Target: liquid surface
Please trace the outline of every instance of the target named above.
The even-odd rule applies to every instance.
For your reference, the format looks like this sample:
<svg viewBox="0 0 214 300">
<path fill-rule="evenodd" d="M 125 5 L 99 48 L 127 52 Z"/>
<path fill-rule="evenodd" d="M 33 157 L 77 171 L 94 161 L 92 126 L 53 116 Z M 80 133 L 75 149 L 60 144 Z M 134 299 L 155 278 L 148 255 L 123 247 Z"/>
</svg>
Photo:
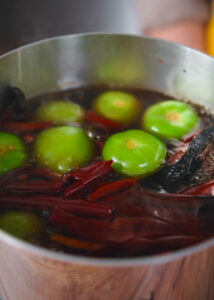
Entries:
<svg viewBox="0 0 214 300">
<path fill-rule="evenodd" d="M 111 89 L 104 87 L 88 87 L 43 95 L 26 102 L 22 112 L 6 120 L 1 131 L 11 133 L 18 136 L 25 145 L 26 151 L 28 157 L 20 167 L 7 172 L 0 177 L 0 217 L 4 218 L 4 225 L 7 213 L 17 211 L 26 211 L 34 214 L 36 220 L 40 219 L 39 234 L 18 234 L 28 237 L 28 241 L 37 245 L 56 251 L 98 257 L 126 257 L 152 255 L 176 250 L 190 246 L 212 236 L 214 232 L 214 224 L 212 217 L 214 206 L 214 200 L 211 192 L 213 176 L 213 128 L 214 120 L 213 116 L 206 113 L 202 107 L 191 106 L 198 116 L 198 125 L 186 136 L 180 139 L 160 140 L 162 155 L 155 168 L 145 168 L 147 175 L 130 177 L 123 173 L 112 171 L 114 166 L 109 158 L 103 161 L 102 149 L 107 139 L 114 134 L 133 129 L 142 130 L 141 118 L 146 109 L 157 103 L 171 99 L 172 98 L 155 92 L 133 89 L 122 89 L 122 92 L 129 93 L 137 98 L 139 102 L 139 111 L 132 123 L 127 125 L 110 122 L 100 119 L 93 111 L 93 102 L 101 94 Z M 35 154 L 35 146 L 40 135 L 54 127 L 61 126 L 62 119 L 59 124 L 43 124 L 47 120 L 38 121 L 38 116 L 35 112 L 44 104 L 53 101 L 59 101 L 76 103 L 81 106 L 81 121 L 75 123 L 75 118 L 62 126 L 70 126 L 83 130 L 93 144 L 80 164 L 78 157 L 70 171 L 66 164 L 63 174 L 59 172 L 57 168 L 51 168 L 46 159 L 44 164 L 39 161 Z M 190 173 L 186 172 L 185 168 L 179 168 L 179 163 L 182 157 L 187 167 L 189 162 L 188 157 L 194 157 L 193 162 L 189 166 Z M 52 144 L 43 142 L 42 151 L 49 151 L 56 148 L 57 141 Z M 125 143 L 128 150 L 134 151 L 136 145 L 132 140 Z M 33 127 L 27 126 L 20 129 L 20 123 L 28 123 L 33 121 L 37 124 Z M 131 160 L 132 171 L 136 162 Z M 80 149 L 75 149 L 75 153 L 82 153 Z M 10 223 L 9 227 L 13 229 L 15 225 Z M 35 130 L 35 126 L 40 126 L 40 129 Z M 166 156 L 162 145 L 166 148 Z M 177 177 L 173 179 L 173 171 Z M 84 151 L 89 146 L 85 144 Z M 52 155 L 47 152 L 48 158 Z M 87 162 L 86 155 L 90 157 Z"/>
</svg>

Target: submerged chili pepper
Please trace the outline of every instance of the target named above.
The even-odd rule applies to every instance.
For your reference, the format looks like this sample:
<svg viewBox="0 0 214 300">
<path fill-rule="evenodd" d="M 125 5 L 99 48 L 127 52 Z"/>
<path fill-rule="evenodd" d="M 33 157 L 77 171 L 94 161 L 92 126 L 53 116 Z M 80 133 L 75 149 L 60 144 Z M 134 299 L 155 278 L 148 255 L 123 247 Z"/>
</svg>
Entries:
<svg viewBox="0 0 214 300">
<path fill-rule="evenodd" d="M 79 169 L 75 171 L 71 171 L 64 176 L 63 179 L 64 183 L 69 182 L 69 180 L 78 180 L 75 182 L 70 184 L 65 190 L 65 197 L 67 198 L 72 197 L 76 194 L 79 193 L 84 190 L 98 184 L 100 181 L 108 176 L 113 173 L 112 162 L 113 161 L 101 161 L 88 166 L 84 168 Z"/>
<path fill-rule="evenodd" d="M 199 185 L 191 187 L 191 188 L 186 189 L 182 191 L 182 194 L 189 195 L 210 195 L 214 196 L 214 179 L 213 179 L 209 181 Z"/>
<path fill-rule="evenodd" d="M 100 124 L 104 126 L 105 126 L 108 131 L 113 132 L 122 130 L 122 126 L 121 125 L 117 123 L 107 119 L 98 115 L 92 111 L 88 111 L 85 117 L 85 120 L 89 122 Z"/>
<path fill-rule="evenodd" d="M 80 249 L 84 249 L 89 251 L 93 251 L 98 249 L 102 247 L 101 246 L 97 244 L 87 242 L 77 239 L 76 239 L 58 234 L 55 233 L 50 236 L 50 240 L 57 242 L 66 246 L 69 247 Z"/>
<path fill-rule="evenodd" d="M 183 189 L 189 185 L 194 173 L 199 169 L 203 161 L 203 159 L 207 154 L 206 148 L 210 143 L 211 145 L 214 138 L 214 124 L 205 129 L 192 139 L 188 146 L 187 150 L 182 157 L 178 161 L 163 168 L 155 174 L 151 176 L 153 176 L 154 181 L 161 183 L 165 190 L 169 192 L 177 192 Z M 213 173 L 214 172 L 214 168 L 212 168 Z"/>
<path fill-rule="evenodd" d="M 49 180 L 58 181 L 61 176 L 60 174 L 50 172 L 48 169 L 38 168 L 40 167 L 35 167 L 30 165 L 26 165 L 26 166 L 19 167 L 11 170 L 9 171 L 0 178 L 0 186 L 2 186 L 6 185 L 8 181 L 12 181 L 13 179 L 20 178 L 26 179 L 29 178 L 37 178 Z"/>
<path fill-rule="evenodd" d="M 7 183 L 3 188 L 4 190 L 11 193 L 35 193 L 54 194 L 60 192 L 62 187 L 62 183 L 61 180 L 48 181 L 36 180 L 19 180 L 21 179 Z"/>
<path fill-rule="evenodd" d="M 175 224 L 186 223 L 193 223 L 202 225 L 209 224 L 214 225 L 213 215 L 214 211 L 214 196 L 195 196 L 191 195 L 175 194 L 159 193 L 147 190 L 143 190 L 141 193 L 141 197 L 138 195 L 137 203 L 143 208 L 144 208 L 145 212 L 153 217 L 159 218 Z"/>
<path fill-rule="evenodd" d="M 186 236 L 180 235 L 182 236 L 174 236 L 158 238 L 153 239 L 143 238 L 138 239 L 130 240 L 120 243 L 116 243 L 112 245 L 96 249 L 90 253 L 90 256 L 103 257 L 129 257 L 147 255 L 152 255 L 177 250 L 191 246 L 203 240 L 203 238 L 199 236 Z"/>
<path fill-rule="evenodd" d="M 97 189 L 92 193 L 91 194 L 88 199 L 90 200 L 94 200 L 94 201 L 112 194 L 117 193 L 124 189 L 128 188 L 137 183 L 137 179 L 123 179 L 121 180 L 120 180 L 108 183 L 103 185 Z"/>
<path fill-rule="evenodd" d="M 188 142 L 192 141 L 193 138 L 203 131 L 203 129 L 198 129 L 200 130 L 197 130 L 190 134 L 186 136 L 185 137 L 183 140 L 184 143 L 190 143 Z"/>
<path fill-rule="evenodd" d="M 49 220 L 50 224 L 54 225 L 58 225 L 65 229 L 73 235 L 84 240 L 97 243 L 108 244 L 116 243 L 126 241 L 131 239 L 147 237 L 157 237 L 173 235 L 180 234 L 197 234 L 198 232 L 197 228 L 179 227 L 176 225 L 150 217 L 135 218 L 133 217 L 116 217 L 113 221 L 109 221 L 89 219 L 80 218 L 61 210 L 54 209 L 51 216 Z"/>
<path fill-rule="evenodd" d="M 81 216 L 100 218 L 107 218 L 112 217 L 113 213 L 112 206 L 105 204 L 82 200 L 83 199 L 77 199 L 70 201 L 62 199 L 57 197 L 43 196 L 44 195 L 36 196 L 26 196 L 20 197 L 10 196 L 0 196 L 0 207 L 11 208 L 21 209 L 26 207 L 32 209 L 40 210 L 47 209 L 53 209 L 56 207 Z"/>
<path fill-rule="evenodd" d="M 186 151 L 188 147 L 188 144 L 182 144 L 182 146 L 181 144 L 179 148 L 176 152 L 176 148 L 175 151 L 170 157 L 167 161 L 167 165 L 173 164 L 177 162 L 182 157 Z"/>
<path fill-rule="evenodd" d="M 51 122 L 5 122 L 3 126 L 4 130 L 5 130 L 12 133 L 20 135 L 21 134 L 23 134 L 31 132 L 36 132 L 53 126 L 53 123 Z"/>
</svg>

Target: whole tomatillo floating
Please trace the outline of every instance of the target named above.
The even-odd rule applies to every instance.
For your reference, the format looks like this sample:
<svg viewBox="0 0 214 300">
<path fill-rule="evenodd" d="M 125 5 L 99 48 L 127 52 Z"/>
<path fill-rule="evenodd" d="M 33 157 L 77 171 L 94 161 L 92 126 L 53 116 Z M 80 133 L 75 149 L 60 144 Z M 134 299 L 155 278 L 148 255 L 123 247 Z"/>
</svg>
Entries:
<svg viewBox="0 0 214 300">
<path fill-rule="evenodd" d="M 82 107 L 76 103 L 63 101 L 62 100 L 59 100 L 55 101 L 47 102 L 39 106 L 35 114 L 35 119 L 39 121 L 46 122 L 52 122 L 56 124 L 77 123 L 82 122 L 85 113 Z"/>
<path fill-rule="evenodd" d="M 148 131 L 160 137 L 167 139 L 173 138 L 178 139 L 182 138 L 183 136 L 187 134 L 196 127 L 198 121 L 198 117 L 194 110 L 187 104 L 183 102 L 172 100 L 160 102 L 149 107 L 145 112 L 142 118 L 142 127 Z"/>
<path fill-rule="evenodd" d="M 43 131 L 39 134 L 35 143 L 34 151 L 36 158 L 38 162 L 41 166 L 46 167 L 55 172 L 63 174 L 74 168 L 81 166 L 90 161 L 93 155 L 93 143 L 84 130 L 71 126 L 61 126 L 59 127 L 54 127 Z"/>
<path fill-rule="evenodd" d="M 15 135 L 8 133 L 4 132 L 0 132 L 0 174 L 2 174 L 7 171 L 17 167 L 24 163 L 26 156 L 25 146 L 24 145 L 20 138 Z"/>
<path fill-rule="evenodd" d="M 140 111 L 140 105 L 138 100 L 135 96 L 128 93 L 117 91 L 107 91 L 98 96 L 95 100 L 93 104 L 93 108 L 96 113 L 108 119 L 123 125 L 128 125 L 136 121 Z"/>
<path fill-rule="evenodd" d="M 152 135 L 141 130 L 134 129 L 132 130 L 128 130 L 123 132 L 117 133 L 109 137 L 105 143 L 103 148 L 102 155 L 104 160 L 113 160 L 113 167 L 115 171 L 121 174 L 129 176 L 134 176 L 138 177 L 148 175 L 157 169 L 165 159 L 166 151 L 165 146 L 159 139 Z"/>
<path fill-rule="evenodd" d="M 38 237 L 41 231 L 41 222 L 39 218 L 39 217 L 32 213 L 19 211 L 9 211 L 11 212 L 6 212 L 0 215 L 0 228 L 13 235 L 19 238 L 26 240 L 28 240 L 32 238 Z"/>
</svg>

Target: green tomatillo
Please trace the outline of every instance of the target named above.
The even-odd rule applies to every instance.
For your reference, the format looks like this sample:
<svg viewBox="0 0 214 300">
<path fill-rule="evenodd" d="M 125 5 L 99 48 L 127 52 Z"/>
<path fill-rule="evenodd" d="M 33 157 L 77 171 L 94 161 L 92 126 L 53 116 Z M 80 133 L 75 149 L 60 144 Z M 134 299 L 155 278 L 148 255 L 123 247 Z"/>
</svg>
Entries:
<svg viewBox="0 0 214 300">
<path fill-rule="evenodd" d="M 93 144 L 91 139 L 89 138 L 84 130 L 71 126 L 61 126 L 44 130 L 39 134 L 35 143 L 34 151 L 36 158 L 38 162 L 41 166 L 46 167 L 53 171 L 63 174 L 74 168 L 81 166 L 90 161 L 93 155 Z"/>
<path fill-rule="evenodd" d="M 83 119 L 85 113 L 82 107 L 76 103 L 59 100 L 57 101 L 53 101 L 47 102 L 38 107 L 35 114 L 35 119 L 39 121 L 48 122 L 52 122 L 56 124 L 81 123 Z"/>
<path fill-rule="evenodd" d="M 108 119 L 116 122 L 122 125 L 129 125 L 135 121 L 138 117 L 140 110 L 140 105 L 138 100 L 135 96 L 128 93 L 117 91 L 107 91 L 98 96 L 95 100 L 93 104 L 93 108 L 95 112 L 104 117 Z"/>
<path fill-rule="evenodd" d="M 113 167 L 115 170 L 117 172 L 124 175 L 138 177 L 142 177 L 150 174 L 158 168 L 165 158 L 166 152 L 165 146 L 159 139 L 152 135 L 141 130 L 134 129 L 118 133 L 113 135 L 108 138 L 104 145 L 102 153 L 104 160 L 113 160 Z"/>
<path fill-rule="evenodd" d="M 153 105 L 148 108 L 145 112 L 142 118 L 142 126 L 148 131 L 160 137 L 167 139 L 173 138 L 177 139 L 181 139 L 185 135 L 187 134 L 196 127 L 198 121 L 198 117 L 194 110 L 186 103 L 174 100 L 170 100 L 168 101 L 164 101 Z"/>
<path fill-rule="evenodd" d="M 7 171 L 11 169 L 15 168 L 19 166 L 24 162 L 26 158 L 26 154 L 25 147 L 23 143 L 20 138 L 15 135 L 8 133 L 4 132 L 0 132 L 0 174 L 2 174 Z"/>
<path fill-rule="evenodd" d="M 6 212 L 0 215 L 0 228 L 13 235 L 17 237 L 22 239 L 27 240 L 38 237 L 41 232 L 41 228 L 42 228 L 41 222 L 38 216 L 32 213 L 19 211 L 9 211 L 11 212 Z"/>
</svg>

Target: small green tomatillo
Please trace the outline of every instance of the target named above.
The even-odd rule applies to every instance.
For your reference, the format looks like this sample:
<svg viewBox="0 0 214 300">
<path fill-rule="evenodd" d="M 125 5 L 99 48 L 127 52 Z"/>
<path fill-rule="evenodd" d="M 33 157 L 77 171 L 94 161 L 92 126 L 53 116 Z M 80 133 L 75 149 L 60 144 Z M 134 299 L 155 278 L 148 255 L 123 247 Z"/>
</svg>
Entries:
<svg viewBox="0 0 214 300">
<path fill-rule="evenodd" d="M 6 212 L 0 215 L 0 228 L 13 235 L 17 237 L 22 239 L 27 240 L 37 237 L 38 237 L 41 231 L 41 222 L 39 218 L 39 217 L 32 213 L 19 211 L 9 211 L 11 212 Z"/>
<path fill-rule="evenodd" d="M 52 122 L 56 124 L 77 123 L 78 123 L 82 122 L 85 113 L 82 107 L 76 103 L 63 101 L 61 100 L 57 100 L 59 101 L 53 101 L 47 102 L 38 107 L 35 114 L 35 119 L 39 121 L 48 122 Z"/>
<path fill-rule="evenodd" d="M 81 166 L 90 161 L 93 155 L 93 151 L 94 149 L 92 141 L 87 135 L 85 131 L 79 128 L 71 126 L 61 126 L 44 130 L 39 134 L 35 143 L 34 152 L 37 160 L 41 166 L 46 167 L 53 171 L 63 174 L 74 168 Z"/>
<path fill-rule="evenodd" d="M 165 159 L 166 151 L 165 145 L 157 138 L 154 136 L 141 130 L 134 129 L 118 133 L 113 135 L 108 138 L 104 145 L 102 153 L 104 160 L 113 160 L 113 167 L 115 171 L 121 174 L 129 176 L 142 177 L 148 175 L 157 169 L 164 160 Z"/>
<path fill-rule="evenodd" d="M 136 121 L 139 115 L 140 111 L 140 105 L 138 100 L 135 96 L 128 93 L 117 91 L 107 91 L 98 96 L 95 100 L 93 104 L 93 108 L 95 112 L 104 117 L 108 119 L 116 122 L 123 125 L 129 125 L 135 121 Z"/>
<path fill-rule="evenodd" d="M 4 132 L 0 132 L 0 174 L 2 174 L 7 171 L 17 167 L 24 163 L 26 156 L 25 146 L 24 145 L 20 138 L 15 135 L 8 133 Z"/>
<path fill-rule="evenodd" d="M 148 131 L 160 137 L 167 139 L 173 138 L 177 139 L 181 139 L 185 135 L 187 134 L 196 127 L 198 120 L 198 116 L 190 106 L 186 103 L 174 100 L 170 100 L 168 101 L 164 101 L 153 105 L 148 108 L 145 112 L 142 118 L 142 126 Z"/>
</svg>

